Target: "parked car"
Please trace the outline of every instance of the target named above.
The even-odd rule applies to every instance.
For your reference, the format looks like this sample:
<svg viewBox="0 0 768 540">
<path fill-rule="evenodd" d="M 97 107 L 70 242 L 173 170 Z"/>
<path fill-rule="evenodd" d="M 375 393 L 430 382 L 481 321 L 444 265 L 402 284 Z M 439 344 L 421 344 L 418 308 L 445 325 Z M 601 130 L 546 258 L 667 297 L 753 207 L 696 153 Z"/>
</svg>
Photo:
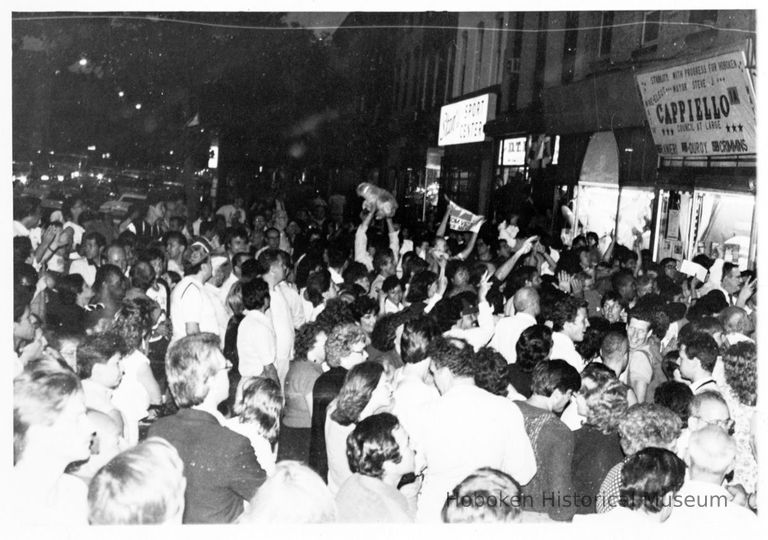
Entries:
<svg viewBox="0 0 768 540">
<path fill-rule="evenodd" d="M 124 192 L 118 199 L 114 199 L 103 203 L 99 208 L 99 213 L 105 214 L 113 217 L 114 218 L 125 218 L 131 206 L 138 203 L 144 203 L 147 198 L 147 194 L 136 192 Z"/>
</svg>

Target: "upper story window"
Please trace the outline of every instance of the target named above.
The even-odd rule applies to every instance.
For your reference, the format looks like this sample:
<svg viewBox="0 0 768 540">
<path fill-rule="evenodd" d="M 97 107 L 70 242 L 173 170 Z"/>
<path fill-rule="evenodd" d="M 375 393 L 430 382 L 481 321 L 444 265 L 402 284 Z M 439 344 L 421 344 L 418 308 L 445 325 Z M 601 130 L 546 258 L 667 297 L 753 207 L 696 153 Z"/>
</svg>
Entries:
<svg viewBox="0 0 768 540">
<path fill-rule="evenodd" d="M 654 42 L 658 39 L 660 24 L 660 11 L 645 12 L 643 27 L 642 44 L 645 45 Z"/>
</svg>

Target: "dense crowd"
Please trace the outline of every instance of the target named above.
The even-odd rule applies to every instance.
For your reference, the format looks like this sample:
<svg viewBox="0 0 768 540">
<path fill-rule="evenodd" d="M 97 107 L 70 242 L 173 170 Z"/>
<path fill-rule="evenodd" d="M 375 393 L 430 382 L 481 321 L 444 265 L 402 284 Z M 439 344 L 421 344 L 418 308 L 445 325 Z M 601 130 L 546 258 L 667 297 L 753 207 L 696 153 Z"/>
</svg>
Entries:
<svg viewBox="0 0 768 540">
<path fill-rule="evenodd" d="M 586 231 L 566 245 L 530 212 L 511 213 L 463 232 L 450 229 L 448 211 L 436 226 L 379 216 L 340 195 L 290 203 L 265 196 L 246 206 L 239 197 L 218 209 L 202 203 L 198 215 L 189 215 L 184 198 L 151 196 L 119 222 L 92 212 L 83 198 L 73 197 L 43 221 L 38 200 L 14 199 L 14 457 L 12 514 L 19 523 L 71 524 L 561 521 L 608 523 L 716 521 L 727 526 L 756 518 L 756 275 L 722 259 L 723 253 L 699 254 L 693 260 L 708 270 L 705 280 L 679 272 L 676 259 L 653 261 L 640 233 L 632 247 Z"/>
</svg>

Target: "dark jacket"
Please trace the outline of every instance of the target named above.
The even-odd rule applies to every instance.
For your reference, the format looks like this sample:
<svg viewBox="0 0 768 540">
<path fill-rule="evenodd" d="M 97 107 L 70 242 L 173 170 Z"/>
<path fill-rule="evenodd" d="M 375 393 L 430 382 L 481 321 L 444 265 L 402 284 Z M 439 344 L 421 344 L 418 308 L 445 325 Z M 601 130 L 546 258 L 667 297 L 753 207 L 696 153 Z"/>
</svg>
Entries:
<svg viewBox="0 0 768 540">
<path fill-rule="evenodd" d="M 310 443 L 309 466 L 326 481 L 328 468 L 324 427 L 328 405 L 336 398 L 344 382 L 347 372 L 344 367 L 335 367 L 324 373 L 316 380 L 313 389 L 313 405 Z"/>
<path fill-rule="evenodd" d="M 232 523 L 243 511 L 243 500 L 251 500 L 258 487 L 266 480 L 266 473 L 260 466 L 248 439 L 220 425 L 217 419 L 209 413 L 195 409 L 181 409 L 174 415 L 158 419 L 149 430 L 149 436 L 157 436 L 165 439 L 176 448 L 184 464 L 184 472 L 187 482 L 183 523 Z"/>
</svg>

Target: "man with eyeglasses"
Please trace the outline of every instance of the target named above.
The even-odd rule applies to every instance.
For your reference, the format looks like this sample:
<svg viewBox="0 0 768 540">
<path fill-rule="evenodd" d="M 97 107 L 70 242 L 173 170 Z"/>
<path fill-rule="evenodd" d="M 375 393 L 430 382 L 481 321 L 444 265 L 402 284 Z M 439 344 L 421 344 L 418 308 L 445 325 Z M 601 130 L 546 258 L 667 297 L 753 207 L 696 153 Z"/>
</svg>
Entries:
<svg viewBox="0 0 768 540">
<path fill-rule="evenodd" d="M 668 523 L 686 523 L 706 521 L 713 521 L 720 525 L 733 525 L 754 521 L 756 516 L 738 502 L 729 486 L 725 485 L 725 478 L 733 469 L 736 457 L 736 444 L 732 437 L 718 425 L 706 425 L 691 434 L 685 461 L 688 466 L 688 477 L 677 495 L 676 502 L 680 503 L 673 511 Z"/>
<path fill-rule="evenodd" d="M 733 434 L 734 424 L 727 403 L 721 394 L 714 390 L 707 390 L 695 395 L 690 405 L 690 413 L 686 428 L 682 430 L 677 445 L 677 452 L 683 459 L 687 455 L 691 436 L 695 432 L 708 426 L 717 426 L 729 434 Z"/>
</svg>

